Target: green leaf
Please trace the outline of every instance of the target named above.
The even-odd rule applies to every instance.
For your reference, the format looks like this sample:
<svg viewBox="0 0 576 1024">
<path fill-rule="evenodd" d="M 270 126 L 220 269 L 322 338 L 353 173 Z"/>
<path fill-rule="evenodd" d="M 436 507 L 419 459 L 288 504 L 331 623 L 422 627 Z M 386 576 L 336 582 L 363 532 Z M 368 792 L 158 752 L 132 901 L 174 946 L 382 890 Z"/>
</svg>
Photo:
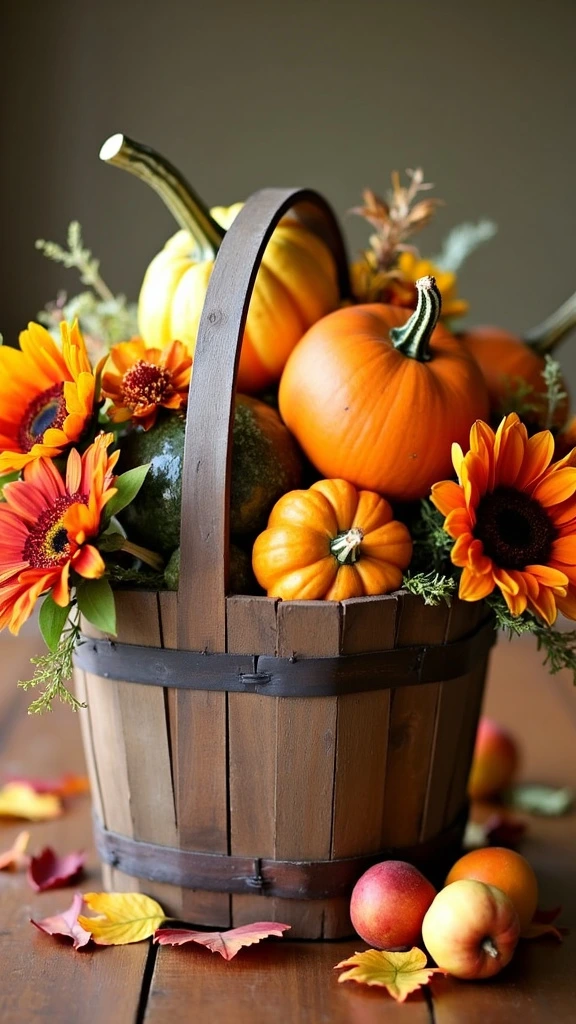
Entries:
<svg viewBox="0 0 576 1024">
<path fill-rule="evenodd" d="M 108 580 L 104 578 L 95 580 L 84 580 L 77 585 L 77 600 L 79 609 L 82 615 L 99 630 L 116 636 L 116 615 L 114 594 Z"/>
<path fill-rule="evenodd" d="M 533 814 L 543 816 L 562 816 L 570 810 L 574 802 L 574 792 L 568 787 L 558 788 L 543 784 L 526 784 L 515 785 L 508 795 L 507 802 L 514 808 Z"/>
<path fill-rule="evenodd" d="M 132 502 L 137 495 L 144 481 L 150 467 L 150 463 L 129 470 L 117 477 L 115 484 L 117 492 L 114 496 L 108 503 L 105 510 L 106 518 L 109 519 L 114 516 Z"/>
<path fill-rule="evenodd" d="M 20 471 L 16 471 L 9 473 L 5 474 L 0 477 L 0 501 L 4 501 L 4 495 L 3 491 L 6 484 L 16 481 L 20 478 Z"/>
<path fill-rule="evenodd" d="M 40 609 L 39 618 L 39 625 L 44 640 L 49 650 L 55 652 L 59 644 L 63 629 L 69 616 L 71 608 L 71 603 L 64 607 L 57 605 L 50 592 L 44 600 Z"/>
</svg>

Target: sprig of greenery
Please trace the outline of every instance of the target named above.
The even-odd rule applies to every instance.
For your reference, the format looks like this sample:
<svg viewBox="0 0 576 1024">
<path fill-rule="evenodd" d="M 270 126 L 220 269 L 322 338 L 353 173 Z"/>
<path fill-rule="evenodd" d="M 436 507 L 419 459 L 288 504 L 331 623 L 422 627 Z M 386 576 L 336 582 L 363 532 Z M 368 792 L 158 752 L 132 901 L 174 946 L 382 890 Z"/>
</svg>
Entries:
<svg viewBox="0 0 576 1024">
<path fill-rule="evenodd" d="M 42 252 L 48 259 L 61 264 L 70 269 L 75 269 L 79 271 L 81 281 L 93 289 L 102 301 L 108 302 L 114 300 L 114 295 L 102 278 L 99 271 L 100 261 L 93 256 L 91 250 L 84 246 L 81 227 L 78 221 L 72 221 L 69 225 L 67 235 L 67 249 L 57 243 L 40 239 L 36 240 L 35 247 Z"/>
<path fill-rule="evenodd" d="M 543 662 L 548 668 L 551 674 L 556 674 L 565 668 L 573 673 L 573 681 L 576 686 L 576 630 L 561 632 L 554 629 L 537 624 L 533 631 L 536 635 L 538 650 L 543 650 L 545 655 Z"/>
<path fill-rule="evenodd" d="M 31 703 L 28 709 L 28 714 L 36 714 L 52 710 L 52 702 L 57 699 L 71 706 L 72 710 L 76 711 L 86 706 L 69 691 L 65 685 L 72 676 L 73 664 L 73 654 L 80 635 L 79 615 L 77 613 L 62 632 L 60 639 L 55 649 L 41 656 L 31 659 L 31 663 L 36 667 L 32 679 L 17 684 L 25 690 L 38 687 L 43 687 L 39 697 Z"/>
<path fill-rule="evenodd" d="M 558 407 L 567 396 L 567 392 L 563 388 L 561 365 L 548 354 L 545 354 L 545 366 L 542 372 L 542 377 L 546 385 L 546 391 L 547 413 L 545 426 L 547 430 L 552 428 Z"/>
<path fill-rule="evenodd" d="M 468 222 L 460 224 L 452 229 L 444 241 L 441 252 L 433 261 L 439 268 L 445 271 L 456 273 L 472 253 L 483 244 L 493 238 L 497 232 L 497 227 L 495 223 L 489 220 L 482 220 L 475 224 Z"/>
<path fill-rule="evenodd" d="M 499 590 L 496 590 L 485 599 L 486 603 L 490 608 L 494 615 L 497 629 L 507 634 L 510 640 L 512 637 L 534 632 L 538 622 L 527 612 L 520 616 L 513 616 L 502 596 Z"/>
<path fill-rule="evenodd" d="M 447 577 L 454 576 L 454 568 L 450 561 L 450 554 L 454 541 L 443 529 L 444 518 L 428 499 L 423 499 L 420 503 L 418 515 L 410 527 L 413 539 L 414 551 L 411 568 L 416 573 L 433 571 L 441 576 Z"/>
<path fill-rule="evenodd" d="M 408 573 L 404 576 L 403 583 L 404 588 L 423 599 L 424 604 L 434 606 L 440 604 L 443 599 L 449 606 L 456 591 L 457 585 L 455 578 L 431 572 L 412 575 Z"/>
<path fill-rule="evenodd" d="M 165 578 L 163 573 L 148 572 L 140 568 L 126 568 L 110 562 L 107 566 L 107 575 L 112 583 L 123 584 L 137 584 L 141 589 L 160 590 L 166 588 Z"/>
</svg>

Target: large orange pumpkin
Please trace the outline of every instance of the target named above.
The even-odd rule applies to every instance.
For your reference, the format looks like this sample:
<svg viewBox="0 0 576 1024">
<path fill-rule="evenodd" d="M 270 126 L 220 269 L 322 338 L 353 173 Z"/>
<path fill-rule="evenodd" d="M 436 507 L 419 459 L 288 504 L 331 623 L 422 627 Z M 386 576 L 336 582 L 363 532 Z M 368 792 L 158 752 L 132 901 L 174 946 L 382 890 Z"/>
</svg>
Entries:
<svg viewBox="0 0 576 1024">
<path fill-rule="evenodd" d="M 452 474 L 450 453 L 453 441 L 467 446 L 471 423 L 488 414 L 488 396 L 480 369 L 461 343 L 442 326 L 436 326 L 441 308 L 441 295 L 432 276 L 418 280 L 418 305 L 415 313 L 396 307 L 373 304 L 342 309 L 325 317 L 310 329 L 289 357 L 280 385 L 279 400 L 282 417 L 314 465 L 326 477 L 342 477 L 357 486 L 382 493 L 391 500 L 406 501 L 427 496 L 432 484 Z"/>
<path fill-rule="evenodd" d="M 568 398 L 561 401 L 556 408 L 553 424 L 547 423 L 548 405 L 546 398 L 547 386 L 542 375 L 545 368 L 545 356 L 552 353 L 556 347 L 576 325 L 576 294 L 546 320 L 523 339 L 499 327 L 491 326 L 477 326 L 459 336 L 482 370 L 488 388 L 492 414 L 499 416 L 511 411 L 520 411 L 524 418 L 541 426 L 563 427 L 569 412 Z"/>
<path fill-rule="evenodd" d="M 342 600 L 355 597 L 384 594 L 400 587 L 404 569 L 408 566 L 412 553 L 412 542 L 407 526 L 393 519 L 390 504 L 377 493 L 358 490 L 345 480 L 320 480 L 307 489 L 289 492 L 280 498 L 272 510 L 267 528 L 256 540 L 253 551 L 253 567 L 256 578 L 269 596 L 290 600 Z"/>
</svg>

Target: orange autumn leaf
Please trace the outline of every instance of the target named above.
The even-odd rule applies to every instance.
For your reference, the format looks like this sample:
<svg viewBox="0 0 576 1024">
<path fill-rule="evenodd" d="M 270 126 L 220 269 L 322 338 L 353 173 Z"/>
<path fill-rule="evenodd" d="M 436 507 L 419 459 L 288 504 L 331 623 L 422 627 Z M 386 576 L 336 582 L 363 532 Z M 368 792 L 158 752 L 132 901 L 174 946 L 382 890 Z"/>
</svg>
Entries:
<svg viewBox="0 0 576 1024">
<path fill-rule="evenodd" d="M 41 821 L 50 820 L 59 816 L 62 812 L 62 806 L 59 798 L 51 794 L 38 794 L 29 786 L 23 783 L 11 782 L 0 788 L 0 818 L 19 818 L 34 821 Z"/>
<path fill-rule="evenodd" d="M 140 893 L 92 893 L 84 893 L 84 900 L 89 909 L 100 915 L 96 917 L 77 916 L 80 926 L 90 932 L 95 943 L 102 945 L 122 945 L 141 941 L 153 935 L 165 919 L 164 911 L 156 901 Z"/>
<path fill-rule="evenodd" d="M 30 833 L 26 831 L 22 831 L 17 836 L 11 848 L 0 855 L 0 870 L 18 871 L 28 867 L 31 858 L 26 854 L 26 851 L 30 837 Z"/>
<path fill-rule="evenodd" d="M 213 952 L 217 952 L 226 960 L 231 960 L 239 951 L 243 947 L 257 943 L 271 935 L 280 936 L 292 926 L 274 922 L 256 922 L 251 924 L 220 932 L 202 932 L 183 929 L 162 929 L 154 934 L 154 941 L 162 945 L 182 945 L 189 942 L 197 943 L 205 946 Z"/>
<path fill-rule="evenodd" d="M 433 974 L 439 972 L 438 968 L 427 967 L 427 957 L 419 948 L 414 947 L 408 952 L 391 952 L 372 949 L 356 954 L 336 965 L 335 969 L 347 967 L 352 968 L 340 975 L 338 982 L 353 981 L 367 985 L 384 987 L 395 1000 L 403 1002 L 407 996 L 429 982 Z"/>
</svg>

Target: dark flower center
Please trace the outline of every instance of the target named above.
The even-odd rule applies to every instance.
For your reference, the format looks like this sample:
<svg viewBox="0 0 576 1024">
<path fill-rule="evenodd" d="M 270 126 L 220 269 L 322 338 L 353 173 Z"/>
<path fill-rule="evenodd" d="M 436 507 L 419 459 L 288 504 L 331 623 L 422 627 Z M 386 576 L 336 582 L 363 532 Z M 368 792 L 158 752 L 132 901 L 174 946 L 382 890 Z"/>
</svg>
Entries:
<svg viewBox="0 0 576 1024">
<path fill-rule="evenodd" d="M 34 444 L 41 442 L 45 431 L 51 428 L 61 428 L 67 415 L 67 411 L 64 396 L 64 383 L 58 383 L 37 395 L 27 407 L 21 422 L 18 435 L 20 450 L 24 452 L 30 451 Z"/>
<path fill-rule="evenodd" d="M 556 530 L 546 511 L 537 501 L 520 491 L 503 487 L 483 496 L 476 511 L 475 537 L 482 541 L 485 554 L 493 560 L 497 566 L 506 569 L 522 570 L 525 566 L 533 564 L 547 564 L 556 535 Z"/>
<path fill-rule="evenodd" d="M 72 552 L 67 531 L 63 525 L 62 520 L 65 513 L 72 504 L 79 503 L 88 504 L 88 499 L 86 495 L 77 493 L 73 495 L 64 495 L 57 499 L 50 508 L 46 509 L 42 512 L 34 525 L 29 528 L 29 533 L 22 552 L 22 559 L 28 561 L 31 568 L 55 568 L 66 563 Z"/>
<path fill-rule="evenodd" d="M 151 405 L 160 405 L 173 391 L 171 371 L 163 367 L 149 363 L 144 360 L 138 360 L 124 375 L 122 383 L 122 395 L 125 405 L 132 410 Z"/>
</svg>

